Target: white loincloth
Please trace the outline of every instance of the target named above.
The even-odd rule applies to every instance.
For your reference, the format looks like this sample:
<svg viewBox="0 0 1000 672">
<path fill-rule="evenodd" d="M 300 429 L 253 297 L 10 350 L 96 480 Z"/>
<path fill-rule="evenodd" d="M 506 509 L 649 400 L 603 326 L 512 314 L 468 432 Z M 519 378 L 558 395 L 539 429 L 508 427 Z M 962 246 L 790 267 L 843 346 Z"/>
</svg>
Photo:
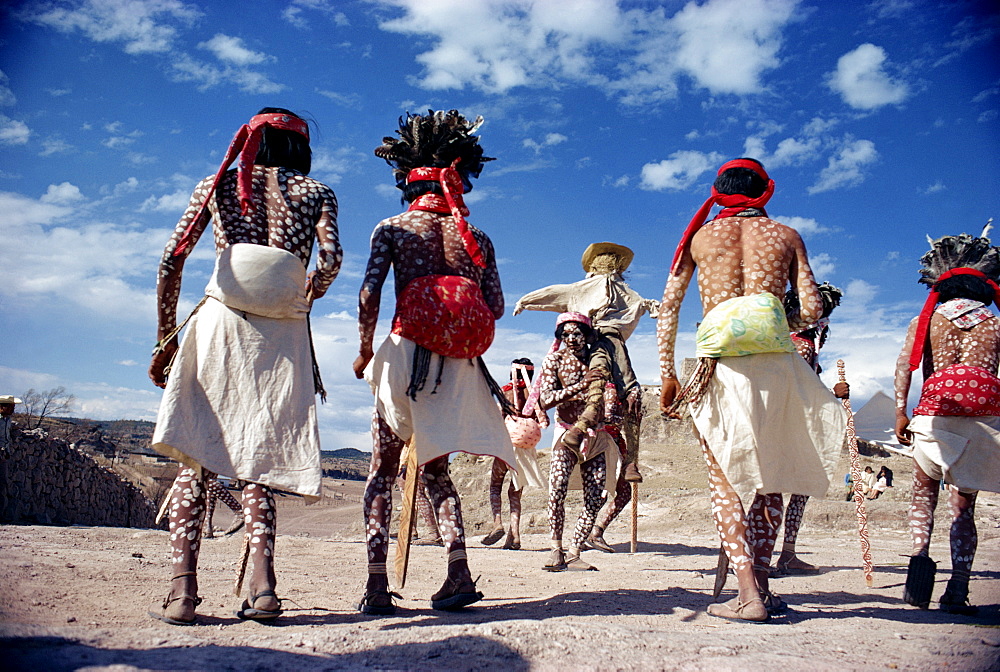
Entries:
<svg viewBox="0 0 1000 672">
<path fill-rule="evenodd" d="M 605 456 L 606 467 L 605 494 L 613 497 L 616 490 L 619 476 L 621 456 L 617 445 L 614 440 L 606 431 L 595 431 L 593 435 L 588 434 L 581 445 L 581 449 L 588 461 L 601 454 Z M 581 463 L 579 460 L 571 472 L 568 484 L 568 490 L 582 490 L 583 486 L 579 467 Z M 560 445 L 560 441 L 565 431 L 557 424 L 552 446 L 553 450 Z M 578 460 L 581 456 L 577 453 Z"/>
<path fill-rule="evenodd" d="M 310 500 L 320 497 L 321 467 L 312 365 L 306 319 L 276 319 L 235 310 L 214 299 L 208 299 L 190 320 L 175 358 L 162 399 L 152 442 L 154 450 L 196 469 L 200 467 L 220 475 L 249 481 L 303 495 Z M 304 298 L 305 268 L 297 257 L 280 249 L 259 247 L 252 255 L 287 254 L 272 282 L 288 285 L 296 281 Z"/>
<path fill-rule="evenodd" d="M 410 441 L 417 452 L 418 465 L 423 465 L 439 457 L 460 451 L 477 455 L 490 455 L 500 459 L 516 472 L 517 466 L 513 447 L 499 408 L 476 361 L 432 355 L 425 388 L 416 394 L 416 401 L 405 395 L 410 382 L 413 354 L 416 344 L 396 334 L 390 334 L 380 347 L 363 374 L 374 392 L 377 411 L 397 436 L 404 441 Z M 444 363 L 440 384 L 435 384 L 441 359 Z"/>
<path fill-rule="evenodd" d="M 690 409 L 697 431 L 704 439 L 745 506 L 749 506 L 755 494 L 794 493 L 816 497 L 824 497 L 836 470 L 837 462 L 844 443 L 846 427 L 846 411 L 799 355 L 790 353 L 767 353 L 720 359 L 702 399 Z"/>
<path fill-rule="evenodd" d="M 537 452 L 535 448 L 526 449 L 514 447 L 514 454 L 517 470 L 511 472 L 515 490 L 522 491 L 525 486 L 529 486 L 539 488 L 546 487 L 546 483 L 545 478 L 540 469 L 537 458 Z"/>
<path fill-rule="evenodd" d="M 981 490 L 1000 493 L 1000 416 L 941 416 L 915 415 L 908 425 L 913 435 L 913 457 L 927 475 L 937 480 L 942 480 L 957 487 L 963 492 L 969 493 Z"/>
</svg>

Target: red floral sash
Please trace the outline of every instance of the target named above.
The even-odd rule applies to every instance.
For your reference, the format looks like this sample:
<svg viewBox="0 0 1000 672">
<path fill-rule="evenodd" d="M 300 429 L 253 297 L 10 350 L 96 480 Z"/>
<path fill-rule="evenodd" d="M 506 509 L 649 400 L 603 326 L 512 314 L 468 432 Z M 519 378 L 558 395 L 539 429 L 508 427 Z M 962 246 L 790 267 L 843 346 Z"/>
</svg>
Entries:
<svg viewBox="0 0 1000 672">
<path fill-rule="evenodd" d="M 398 298 L 396 313 L 393 319 L 392 332 L 414 342 L 432 352 L 443 356 L 461 359 L 473 359 L 483 354 L 493 342 L 495 327 L 495 316 L 486 303 L 478 283 L 466 277 L 453 275 L 427 275 L 415 279 L 406 286 Z"/>
<path fill-rule="evenodd" d="M 928 377 L 923 386 L 920 401 L 912 413 L 916 415 L 945 416 L 1000 416 L 1000 379 L 982 367 L 959 365 L 953 365 L 941 370 Z"/>
</svg>

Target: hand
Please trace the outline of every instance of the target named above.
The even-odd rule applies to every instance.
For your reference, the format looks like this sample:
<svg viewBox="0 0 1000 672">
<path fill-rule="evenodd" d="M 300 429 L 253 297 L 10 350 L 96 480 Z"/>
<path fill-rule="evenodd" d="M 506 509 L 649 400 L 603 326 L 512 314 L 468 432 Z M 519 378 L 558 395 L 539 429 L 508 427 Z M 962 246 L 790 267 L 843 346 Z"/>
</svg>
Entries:
<svg viewBox="0 0 1000 672">
<path fill-rule="evenodd" d="M 607 378 L 607 374 L 606 370 L 602 368 L 596 369 L 589 369 L 583 378 L 583 382 L 588 385 L 593 382 L 598 381 L 605 381 Z"/>
<path fill-rule="evenodd" d="M 352 365 L 356 378 L 362 379 L 364 375 L 364 371 L 368 364 L 374 356 L 374 352 L 370 349 L 363 349 Z"/>
<path fill-rule="evenodd" d="M 515 316 L 522 312 L 523 312 L 524 309 L 520 303 L 519 301 L 518 303 L 516 303 L 511 315 Z"/>
<path fill-rule="evenodd" d="M 895 432 L 898 442 L 902 445 L 907 446 L 911 445 L 913 436 L 911 431 L 908 429 L 909 419 L 905 414 L 897 413 L 895 425 Z"/>
<path fill-rule="evenodd" d="M 662 378 L 661 384 L 660 405 L 661 412 L 674 419 L 680 419 L 680 415 L 676 413 L 672 413 L 668 412 L 678 394 L 681 388 L 679 381 L 675 378 Z"/>
<path fill-rule="evenodd" d="M 313 301 L 323 297 L 327 291 L 318 288 L 315 283 L 316 271 L 312 271 L 307 275 L 306 288 L 306 297 L 311 306 Z"/>
<path fill-rule="evenodd" d="M 167 376 L 165 370 L 172 360 L 178 348 L 178 343 L 175 337 L 154 354 L 148 371 L 148 375 L 153 384 L 160 388 L 166 388 Z"/>
<path fill-rule="evenodd" d="M 628 416 L 634 419 L 639 419 L 642 415 L 642 394 L 641 387 L 636 387 L 627 395 L 625 405 Z"/>
<path fill-rule="evenodd" d="M 841 399 L 849 399 L 850 391 L 850 387 L 848 383 L 844 382 L 839 382 L 833 386 L 833 393 L 836 398 Z"/>
</svg>

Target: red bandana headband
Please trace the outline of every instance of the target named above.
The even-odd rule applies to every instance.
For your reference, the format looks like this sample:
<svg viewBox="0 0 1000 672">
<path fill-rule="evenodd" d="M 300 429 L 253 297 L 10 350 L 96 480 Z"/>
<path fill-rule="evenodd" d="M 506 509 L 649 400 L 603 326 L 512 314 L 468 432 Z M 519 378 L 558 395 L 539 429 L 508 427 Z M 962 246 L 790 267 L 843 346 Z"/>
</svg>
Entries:
<svg viewBox="0 0 1000 672">
<path fill-rule="evenodd" d="M 943 281 L 959 275 L 972 275 L 985 281 L 994 291 L 994 303 L 1000 307 L 1000 286 L 979 270 L 966 267 L 957 267 L 942 274 L 933 285 L 923 308 L 919 316 L 909 363 L 909 370 L 913 371 L 921 366 L 931 318 L 940 297 L 937 287 Z"/>
<path fill-rule="evenodd" d="M 238 155 L 237 170 L 237 178 L 242 214 L 247 215 L 253 207 L 252 180 L 252 170 L 260 145 L 263 126 L 295 132 L 309 139 L 308 123 L 298 117 L 281 113 L 266 113 L 256 115 L 237 132 L 217 173 L 204 203 L 183 234 L 172 255 L 177 256 L 184 253 L 190 243 L 190 237 L 195 226 L 203 217 L 223 175 Z"/>
<path fill-rule="evenodd" d="M 470 213 L 463 200 L 464 186 L 460 175 L 456 169 L 461 160 L 460 156 L 454 160 L 450 166 L 444 168 L 430 167 L 421 167 L 410 170 L 406 179 L 407 184 L 416 181 L 438 181 L 445 196 L 431 193 L 420 196 L 410 204 L 408 211 L 420 210 L 452 215 L 466 250 L 476 265 L 486 269 L 485 257 L 477 241 L 471 232 L 465 219 Z"/>
<path fill-rule="evenodd" d="M 717 176 L 732 168 L 746 168 L 754 172 L 768 183 L 763 194 L 754 199 L 742 194 L 720 194 L 713 185 L 711 195 L 693 217 L 683 235 L 680 243 L 677 248 L 671 267 L 671 275 L 676 274 L 683 253 L 689 247 L 691 239 L 704 223 L 713 205 L 718 204 L 725 208 L 715 218 L 731 216 L 747 208 L 761 208 L 769 201 L 773 194 L 775 185 L 761 165 L 754 161 L 743 159 L 736 159 L 722 165 L 717 172 Z"/>
</svg>

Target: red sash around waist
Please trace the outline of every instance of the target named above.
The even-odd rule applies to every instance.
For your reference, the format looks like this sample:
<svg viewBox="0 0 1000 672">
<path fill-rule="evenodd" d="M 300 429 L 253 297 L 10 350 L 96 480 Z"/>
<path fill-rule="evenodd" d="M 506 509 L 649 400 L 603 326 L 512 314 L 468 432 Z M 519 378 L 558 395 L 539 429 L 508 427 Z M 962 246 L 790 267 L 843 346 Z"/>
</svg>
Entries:
<svg viewBox="0 0 1000 672">
<path fill-rule="evenodd" d="M 912 413 L 916 415 L 945 416 L 1000 416 L 1000 379 L 985 369 L 979 367 L 962 365 L 953 365 L 941 370 L 928 377 L 923 386 L 920 401 Z"/>
<path fill-rule="evenodd" d="M 413 279 L 398 296 L 396 313 L 393 319 L 392 332 L 414 342 L 430 351 L 443 356 L 461 359 L 474 359 L 486 351 L 494 339 L 495 316 L 486 303 L 478 283 L 466 277 L 453 275 L 429 275 Z"/>
</svg>

